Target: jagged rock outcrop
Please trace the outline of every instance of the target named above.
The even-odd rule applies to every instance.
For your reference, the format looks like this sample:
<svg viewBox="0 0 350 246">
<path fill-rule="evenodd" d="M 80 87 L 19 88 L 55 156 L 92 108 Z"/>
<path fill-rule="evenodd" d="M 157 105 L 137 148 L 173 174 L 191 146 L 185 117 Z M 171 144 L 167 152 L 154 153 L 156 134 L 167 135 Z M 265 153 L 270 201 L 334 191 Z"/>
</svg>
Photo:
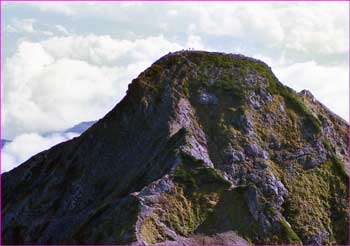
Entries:
<svg viewBox="0 0 350 246">
<path fill-rule="evenodd" d="M 127 95 L 116 107 L 79 137 L 60 144 L 33 157 L 15 169 L 2 175 L 2 239 L 5 244 L 155 244 L 166 243 L 170 245 L 254 243 L 269 244 L 348 244 L 348 170 L 346 165 L 349 161 L 347 123 L 321 104 L 308 92 L 297 93 L 281 84 L 267 65 L 260 61 L 239 55 L 193 51 L 170 53 L 157 61 L 130 84 Z"/>
</svg>

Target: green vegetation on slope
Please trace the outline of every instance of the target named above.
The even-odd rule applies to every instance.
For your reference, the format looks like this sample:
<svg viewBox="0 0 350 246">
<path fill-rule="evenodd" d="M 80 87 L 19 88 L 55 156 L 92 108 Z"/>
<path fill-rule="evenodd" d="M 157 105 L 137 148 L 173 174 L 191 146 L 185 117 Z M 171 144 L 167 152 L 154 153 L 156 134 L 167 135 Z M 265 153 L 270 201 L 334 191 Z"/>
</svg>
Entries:
<svg viewBox="0 0 350 246">
<path fill-rule="evenodd" d="M 281 84 L 277 79 L 272 73 L 271 71 L 266 71 L 265 74 L 269 79 L 269 85 L 268 89 L 270 93 L 280 95 L 284 98 L 286 104 L 290 109 L 295 111 L 297 114 L 302 116 L 305 125 L 312 128 L 315 132 L 318 135 L 321 131 L 321 123 L 319 119 L 315 116 L 312 113 L 305 105 L 302 101 L 297 94 L 287 87 Z"/>
<path fill-rule="evenodd" d="M 302 242 L 299 237 L 294 231 L 291 227 L 291 226 L 287 224 L 287 222 L 283 219 L 281 222 L 282 229 L 281 230 L 281 241 L 282 243 L 293 244 L 302 244 Z"/>
<path fill-rule="evenodd" d="M 347 215 L 346 211 L 347 203 L 346 199 L 348 191 L 347 186 L 347 182 L 344 178 L 344 173 L 341 167 L 342 164 L 331 159 L 315 169 L 309 170 L 305 170 L 300 167 L 295 166 L 294 176 L 288 174 L 286 170 L 280 169 L 278 172 L 289 191 L 289 197 L 285 204 L 285 210 L 284 215 L 291 224 L 293 229 L 301 238 L 304 242 L 309 237 L 318 233 L 323 230 L 331 233 L 329 237 L 329 243 L 345 244 L 347 242 L 348 228 L 343 225 L 347 225 Z"/>
<path fill-rule="evenodd" d="M 215 169 L 203 167 L 202 162 L 186 154 L 182 154 L 182 162 L 177 168 L 172 176 L 177 188 L 173 191 L 165 193 L 159 205 L 162 212 L 158 213 L 155 218 L 150 217 L 142 224 L 141 233 L 143 240 L 149 243 L 155 243 L 164 241 L 167 237 L 165 231 L 154 222 L 159 220 L 178 233 L 183 236 L 187 236 L 193 233 L 197 228 L 213 210 L 216 204 L 224 192 L 230 187 L 230 183 L 223 178 Z"/>
<path fill-rule="evenodd" d="M 246 187 L 238 187 L 234 189 L 226 192 L 225 192 L 215 208 L 215 211 L 209 215 L 203 223 L 197 230 L 200 233 L 208 233 L 210 234 L 219 232 L 223 232 L 231 230 L 237 231 L 238 235 L 243 236 L 247 240 L 253 242 L 258 232 L 259 228 L 257 223 L 250 214 L 247 204 L 246 205 L 245 193 L 247 189 Z"/>
</svg>

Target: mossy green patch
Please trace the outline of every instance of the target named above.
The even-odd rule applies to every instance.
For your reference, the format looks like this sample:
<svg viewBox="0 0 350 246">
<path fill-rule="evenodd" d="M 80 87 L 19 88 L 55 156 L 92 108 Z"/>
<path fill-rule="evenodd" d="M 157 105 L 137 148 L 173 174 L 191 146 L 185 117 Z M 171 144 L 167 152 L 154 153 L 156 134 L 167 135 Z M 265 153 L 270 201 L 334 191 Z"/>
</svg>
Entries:
<svg viewBox="0 0 350 246">
<path fill-rule="evenodd" d="M 235 97 L 241 101 L 243 101 L 244 97 L 245 92 L 246 93 L 245 89 L 243 85 L 237 81 L 236 81 L 233 79 L 222 79 L 217 81 L 211 86 L 213 87 L 215 92 L 224 93 L 229 93 L 228 95 L 232 97 Z"/>
<path fill-rule="evenodd" d="M 310 170 L 304 170 L 300 167 L 295 167 L 296 171 L 294 176 L 286 175 L 281 172 L 283 180 L 289 191 L 289 197 L 285 204 L 285 216 L 292 225 L 295 232 L 300 236 L 303 241 L 309 237 L 324 230 L 330 233 L 330 237 L 328 243 L 334 243 L 341 244 L 347 242 L 347 206 L 348 189 L 346 180 L 344 180 L 343 171 L 335 160 L 329 160 L 324 163 L 318 168 Z M 336 223 L 333 221 L 341 221 L 341 223 Z"/>
<path fill-rule="evenodd" d="M 339 178 L 344 182 L 342 183 L 347 183 L 349 180 L 349 176 L 347 175 L 346 166 L 333 154 L 331 162 L 332 160 L 333 165 L 331 165 L 332 171 L 337 174 Z"/>
<path fill-rule="evenodd" d="M 268 90 L 271 94 L 275 94 L 280 95 L 283 97 L 287 107 L 296 112 L 302 119 L 306 127 L 311 127 L 315 131 L 315 135 L 321 133 L 321 129 L 322 129 L 320 120 L 315 116 L 312 113 L 304 104 L 299 96 L 289 88 L 281 84 L 271 71 L 266 74 L 269 78 L 269 85 Z"/>
<path fill-rule="evenodd" d="M 247 188 L 245 187 L 237 187 L 232 190 L 226 191 L 221 197 L 214 210 L 199 227 L 196 232 L 200 233 L 209 234 L 213 234 L 219 232 L 223 232 L 232 230 L 242 237 L 251 242 L 258 242 L 257 237 L 259 233 L 259 227 L 258 223 L 254 220 L 249 211 L 248 204 L 247 206 L 245 195 Z"/>
<path fill-rule="evenodd" d="M 192 52 L 186 54 L 190 59 L 191 61 L 196 63 L 199 64 L 204 63 L 207 65 L 224 68 L 231 68 L 233 64 L 233 57 L 226 54 L 220 53 L 199 52 Z"/>
<path fill-rule="evenodd" d="M 291 226 L 287 224 L 287 222 L 283 219 L 281 222 L 281 234 L 280 236 L 283 243 L 292 244 L 302 244 L 302 242 L 299 237 L 294 231 L 291 227 Z"/>
<path fill-rule="evenodd" d="M 167 194 L 162 205 L 162 210 L 166 211 L 163 215 L 163 221 L 182 235 L 187 236 L 195 232 L 202 233 L 212 233 L 223 232 L 227 230 L 232 230 L 249 240 L 254 241 L 257 233 L 259 229 L 257 224 L 251 216 L 245 198 L 246 187 L 240 187 L 230 190 L 231 184 L 215 169 L 203 167 L 202 162 L 186 154 L 182 156 L 183 163 L 177 169 L 174 174 L 174 180 L 177 185 L 177 191 L 171 194 Z"/>
<path fill-rule="evenodd" d="M 158 226 L 153 217 L 148 217 L 144 219 L 141 225 L 140 232 L 140 234 L 142 238 L 146 243 L 150 244 L 154 244 L 156 243 L 165 241 L 167 237 L 165 230 L 162 227 Z"/>
<path fill-rule="evenodd" d="M 188 154 L 182 153 L 182 159 L 183 163 L 177 168 L 174 174 L 174 180 L 180 185 L 181 185 L 186 189 L 197 189 L 203 186 L 212 185 L 223 188 L 228 188 L 232 184 L 224 178 L 216 169 L 205 167 L 203 167 L 203 161 L 196 159 Z"/>
<path fill-rule="evenodd" d="M 176 193 L 167 195 L 164 198 L 164 202 L 161 206 L 165 213 L 162 213 L 161 220 L 169 226 L 174 230 L 184 236 L 188 236 L 196 229 L 208 212 L 206 206 L 209 205 L 205 203 L 205 197 L 211 195 L 207 193 L 200 194 L 194 197 L 190 197 L 185 195 L 183 189 L 179 186 Z"/>
<path fill-rule="evenodd" d="M 173 179 L 176 184 L 176 191 L 166 193 L 160 205 L 163 211 L 160 215 L 159 213 L 160 220 L 182 235 L 187 236 L 194 232 L 197 228 L 207 217 L 213 210 L 219 199 L 223 194 L 225 190 L 229 188 L 231 184 L 226 180 L 222 176 L 219 172 L 212 168 L 203 167 L 202 162 L 186 154 L 182 154 L 182 163 L 178 166 L 173 175 Z"/>
<path fill-rule="evenodd" d="M 184 81 L 182 88 L 183 89 L 183 93 L 186 97 L 190 97 L 190 83 L 187 79 L 186 81 Z"/>
</svg>

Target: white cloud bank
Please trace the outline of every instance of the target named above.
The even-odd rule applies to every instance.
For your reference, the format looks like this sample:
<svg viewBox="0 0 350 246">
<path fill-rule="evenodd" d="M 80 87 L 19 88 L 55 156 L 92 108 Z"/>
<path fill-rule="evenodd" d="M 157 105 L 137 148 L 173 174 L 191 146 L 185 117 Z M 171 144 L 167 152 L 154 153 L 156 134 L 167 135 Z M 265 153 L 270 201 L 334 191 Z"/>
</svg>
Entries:
<svg viewBox="0 0 350 246">
<path fill-rule="evenodd" d="M 148 3 L 135 2 L 131 3 L 68 2 L 51 3 L 47 2 L 32 2 L 31 5 L 44 12 L 53 12 L 76 18 L 81 20 L 94 18 L 122 26 L 127 25 L 131 27 L 131 31 L 146 36 L 163 32 L 168 35 L 180 35 L 186 33 L 215 38 L 221 38 L 226 37 L 246 48 L 254 45 L 267 55 L 286 53 L 292 55 L 296 53 L 303 58 L 311 58 L 316 56 L 326 62 L 325 58 L 330 55 L 345 55 L 348 51 L 348 2 L 342 2 L 258 2 L 214 2 Z"/>
<path fill-rule="evenodd" d="M 28 159 L 32 156 L 57 144 L 61 142 L 66 141 L 72 138 L 77 136 L 78 134 L 74 133 L 56 134 L 51 134 L 47 136 L 42 136 L 35 133 L 29 133 L 20 135 L 13 139 L 12 143 L 8 143 L 3 147 L 1 155 L 1 172 L 5 172 L 10 170 L 14 168 Z"/>
<path fill-rule="evenodd" d="M 181 49 L 180 45 L 166 40 L 163 36 L 149 37 L 145 39 L 129 40 L 123 40 L 113 39 L 108 36 L 78 36 L 72 35 L 65 37 L 55 37 L 39 42 L 24 41 L 20 43 L 14 55 L 5 61 L 3 73 L 3 128 L 4 138 L 11 139 L 20 134 L 32 132 L 42 133 L 66 128 L 83 121 L 95 120 L 107 113 L 125 94 L 128 83 L 157 59 L 168 52 Z M 199 42 L 194 39 L 189 42 Z"/>
</svg>

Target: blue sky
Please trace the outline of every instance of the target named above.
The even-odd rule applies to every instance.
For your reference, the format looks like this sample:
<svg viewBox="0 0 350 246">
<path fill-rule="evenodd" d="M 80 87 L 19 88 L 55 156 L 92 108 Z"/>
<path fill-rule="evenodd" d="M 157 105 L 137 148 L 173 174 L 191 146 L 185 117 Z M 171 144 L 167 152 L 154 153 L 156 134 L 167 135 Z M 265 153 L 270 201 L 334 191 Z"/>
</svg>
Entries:
<svg viewBox="0 0 350 246">
<path fill-rule="evenodd" d="M 95 120 L 104 116 L 125 94 L 129 82 L 161 56 L 171 51 L 190 48 L 233 53 L 239 53 L 261 59 L 270 65 L 280 81 L 298 91 L 308 89 L 324 104 L 348 121 L 348 55 L 349 39 L 348 2 L 225 2 L 207 3 L 203 2 L 181 3 L 168 2 L 164 3 L 146 2 L 26 2 L 4 2 L 2 27 L 3 47 L 2 115 L 3 137 L 15 140 L 3 150 L 3 164 L 12 167 L 18 164 L 33 154 L 60 141 L 66 140 L 70 136 L 42 137 L 43 133 L 65 129 L 82 121 Z M 35 147 L 29 151 L 25 148 L 29 145 Z"/>
</svg>

